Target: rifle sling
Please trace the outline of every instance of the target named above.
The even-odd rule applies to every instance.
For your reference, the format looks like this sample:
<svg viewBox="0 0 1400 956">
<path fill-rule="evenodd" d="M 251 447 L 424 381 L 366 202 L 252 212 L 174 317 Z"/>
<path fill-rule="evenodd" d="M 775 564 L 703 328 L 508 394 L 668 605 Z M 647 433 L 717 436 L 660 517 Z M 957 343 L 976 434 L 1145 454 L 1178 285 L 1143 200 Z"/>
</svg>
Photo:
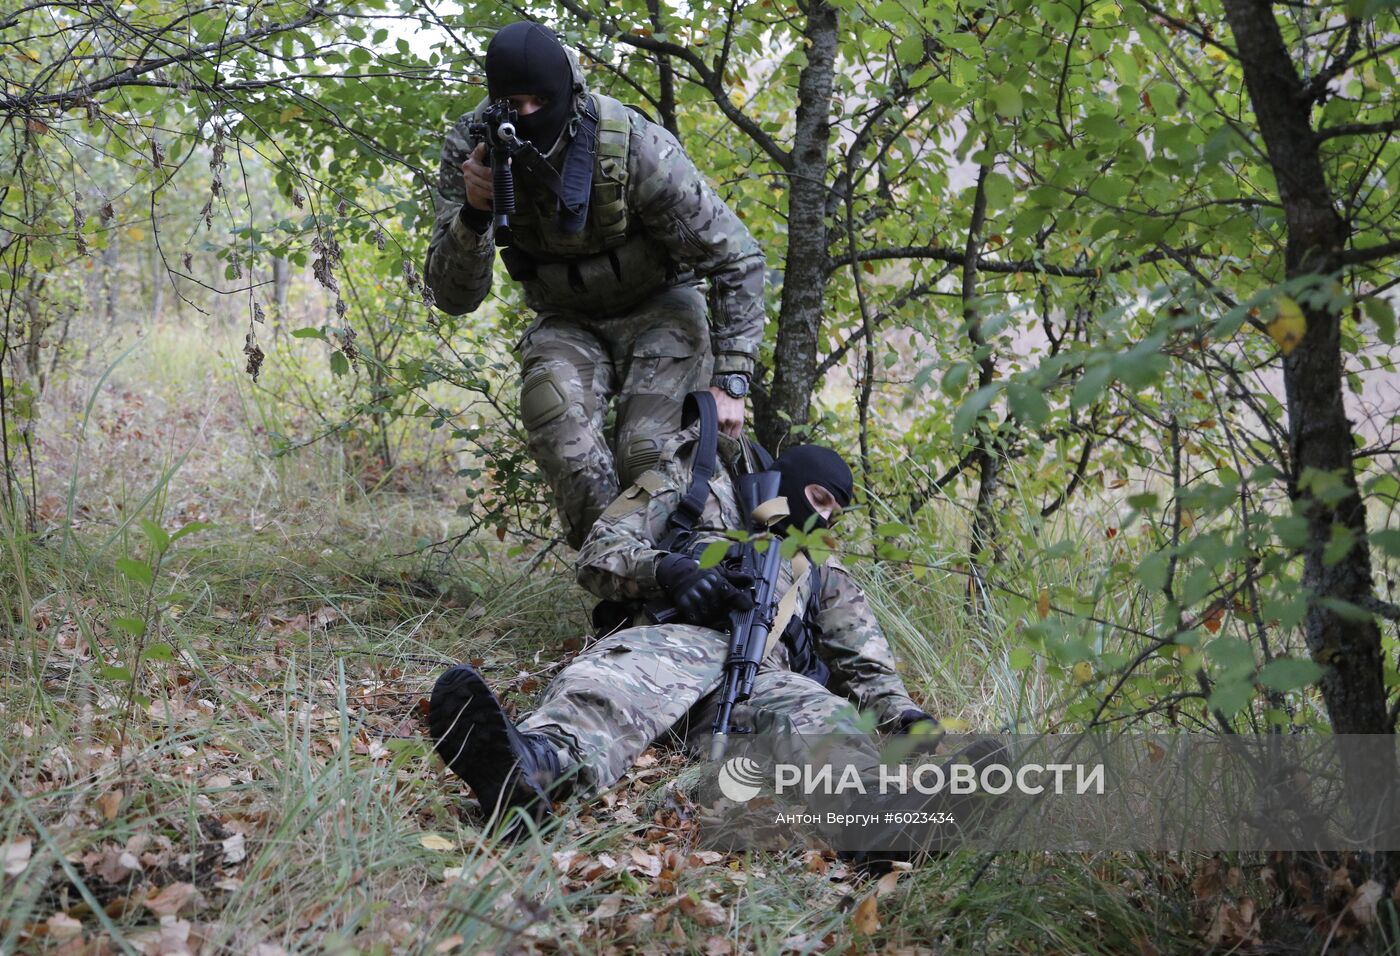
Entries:
<svg viewBox="0 0 1400 956">
<path fill-rule="evenodd" d="M 793 583 L 780 599 L 773 623 L 768 635 L 763 657 L 766 658 L 773 650 L 787 628 L 797 609 L 797 600 L 802 587 L 810 575 L 811 569 L 809 560 L 800 551 L 792 558 Z"/>
</svg>

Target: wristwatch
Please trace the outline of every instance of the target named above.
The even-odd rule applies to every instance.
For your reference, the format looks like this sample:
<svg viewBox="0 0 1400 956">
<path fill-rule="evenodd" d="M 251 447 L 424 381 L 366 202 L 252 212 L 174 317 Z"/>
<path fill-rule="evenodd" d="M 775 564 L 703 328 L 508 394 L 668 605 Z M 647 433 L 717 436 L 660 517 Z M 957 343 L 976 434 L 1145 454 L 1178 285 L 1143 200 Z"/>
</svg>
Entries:
<svg viewBox="0 0 1400 956">
<path fill-rule="evenodd" d="M 748 395 L 750 388 L 749 377 L 742 373 L 717 374 L 712 378 L 711 385 L 720 388 L 731 397 L 737 399 L 743 398 Z"/>
</svg>

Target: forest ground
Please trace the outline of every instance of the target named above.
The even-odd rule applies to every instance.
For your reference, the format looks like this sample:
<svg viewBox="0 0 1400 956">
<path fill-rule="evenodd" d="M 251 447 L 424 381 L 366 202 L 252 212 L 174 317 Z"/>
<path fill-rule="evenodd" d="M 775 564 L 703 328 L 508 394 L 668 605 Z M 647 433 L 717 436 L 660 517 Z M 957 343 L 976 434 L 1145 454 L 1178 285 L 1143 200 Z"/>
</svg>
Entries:
<svg viewBox="0 0 1400 956">
<path fill-rule="evenodd" d="M 425 695 L 445 665 L 470 658 L 521 711 L 581 645 L 590 602 L 554 554 L 537 561 L 492 539 L 443 552 L 415 553 L 416 542 L 449 537 L 460 522 L 451 466 L 383 468 L 328 441 L 276 459 L 266 455 L 268 430 L 307 435 L 315 428 L 291 403 L 249 386 L 232 354 L 216 355 L 207 332 L 167 325 L 151 333 L 101 378 L 115 352 L 50 390 L 38 458 L 39 535 L 7 532 L 0 543 L 16 573 L 2 578 L 11 636 L 0 644 L 3 796 L 0 806 L 0 952 L 665 952 L 882 952 L 1163 953 L 1246 946 L 1263 936 L 1258 867 L 1194 858 L 1077 854 L 954 855 L 877 879 L 865 879 L 828 853 L 725 854 L 697 850 L 683 790 L 675 787 L 682 756 L 653 748 L 613 792 L 571 809 L 542 835 L 503 845 L 485 836 L 462 784 L 444 769 L 423 740 Z M 932 713 L 988 731 L 1005 714 L 1038 708 L 1053 691 L 1007 669 L 1009 643 L 966 620 L 962 577 L 930 573 L 919 580 L 868 564 L 859 569 L 915 691 Z M 155 540 L 142 518 L 171 533 L 192 521 L 210 525 L 175 541 L 146 581 Z M 1092 573 L 1095 546 L 1085 544 L 1082 573 Z"/>
</svg>

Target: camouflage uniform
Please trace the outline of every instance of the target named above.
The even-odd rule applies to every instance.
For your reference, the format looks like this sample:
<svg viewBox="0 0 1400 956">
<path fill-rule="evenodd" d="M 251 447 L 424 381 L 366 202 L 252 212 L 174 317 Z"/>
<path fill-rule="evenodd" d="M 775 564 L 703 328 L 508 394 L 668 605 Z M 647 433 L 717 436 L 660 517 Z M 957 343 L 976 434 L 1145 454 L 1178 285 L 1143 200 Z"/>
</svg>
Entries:
<svg viewBox="0 0 1400 956">
<path fill-rule="evenodd" d="M 552 487 L 570 544 L 578 548 L 592 523 L 626 483 L 655 464 L 663 444 L 679 429 L 682 396 L 709 383 L 712 373 L 751 372 L 762 335 L 765 261 L 756 241 L 695 168 L 671 133 L 607 96 L 588 94 L 599 117 L 597 154 L 587 224 L 579 235 L 564 235 L 553 223 L 555 196 L 525 174 L 516 178 L 517 212 L 512 219 L 512 244 L 501 256 L 537 317 L 518 345 L 522 372 L 521 410 L 531 453 Z M 439 307 L 451 315 L 473 312 L 490 292 L 495 248 L 492 226 L 479 233 L 460 214 L 467 199 L 460 166 L 470 154 L 468 123 L 488 105 L 484 102 L 449 131 L 442 153 L 436 219 L 424 274 Z M 614 455 L 603 433 L 608 401 L 618 396 Z M 560 169 L 570 136 L 566 134 L 546 159 Z M 584 80 L 575 55 L 570 55 L 577 84 Z M 703 282 L 709 280 L 708 318 Z"/>
<path fill-rule="evenodd" d="M 575 768 L 574 791 L 585 796 L 617 781 L 651 743 L 670 730 L 681 738 L 709 735 L 718 707 L 716 695 L 728 646 L 728 634 L 699 625 L 641 625 L 613 633 L 577 657 L 547 688 L 536 711 L 519 725 L 522 731 L 542 734 L 555 744 L 562 766 Z M 774 643 L 757 675 L 752 699 L 734 709 L 734 727 L 781 734 L 841 733 L 863 735 L 850 704 L 874 713 L 882 726 L 891 727 L 905 711 L 918 709 L 895 670 L 892 652 L 857 582 L 834 560 L 824 565 L 815 618 L 807 619 L 819 654 L 830 668 L 840 696 L 810 678 L 790 671 L 787 644 Z M 684 453 L 693 433 L 687 432 L 671 445 L 658 468 L 644 473 L 598 520 L 579 554 L 579 582 L 602 598 L 631 601 L 663 598 L 655 580 L 655 566 L 665 552 L 656 550 L 667 520 L 690 483 L 690 466 Z M 722 529 L 743 527 L 728 469 L 719 467 L 710 483 L 711 493 L 698 528 L 713 529 L 712 538 L 720 538 Z M 720 458 L 731 467 L 739 450 L 737 441 L 720 435 Z M 779 594 L 786 594 L 793 581 L 792 566 L 784 561 Z M 807 608 L 809 577 L 802 577 L 796 607 Z"/>
</svg>

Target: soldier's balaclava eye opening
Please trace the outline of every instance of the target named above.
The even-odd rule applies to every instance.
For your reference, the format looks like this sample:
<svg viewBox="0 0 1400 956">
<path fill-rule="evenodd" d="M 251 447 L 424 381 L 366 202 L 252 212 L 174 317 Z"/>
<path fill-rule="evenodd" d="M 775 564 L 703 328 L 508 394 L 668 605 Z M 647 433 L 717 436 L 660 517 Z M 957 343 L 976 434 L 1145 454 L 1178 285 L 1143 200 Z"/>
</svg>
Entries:
<svg viewBox="0 0 1400 956">
<path fill-rule="evenodd" d="M 816 445 L 801 445 L 787 449 L 775 460 L 774 468 L 781 474 L 779 493 L 786 497 L 789 509 L 788 521 L 791 527 L 804 528 L 809 520 L 815 516 L 814 528 L 828 528 L 828 523 L 808 502 L 805 492 L 807 484 L 817 484 L 827 489 L 844 510 L 852 500 L 854 483 L 852 471 L 842 457 L 832 449 Z"/>
<path fill-rule="evenodd" d="M 519 134 L 544 154 L 553 148 L 573 112 L 573 74 L 566 50 L 551 30 L 539 24 L 528 22 L 519 22 L 504 27 L 495 34 L 488 45 L 485 57 L 485 68 L 489 97 L 494 101 L 514 95 L 532 95 L 547 99 L 546 105 L 527 116 L 520 115 L 516 124 Z"/>
</svg>

